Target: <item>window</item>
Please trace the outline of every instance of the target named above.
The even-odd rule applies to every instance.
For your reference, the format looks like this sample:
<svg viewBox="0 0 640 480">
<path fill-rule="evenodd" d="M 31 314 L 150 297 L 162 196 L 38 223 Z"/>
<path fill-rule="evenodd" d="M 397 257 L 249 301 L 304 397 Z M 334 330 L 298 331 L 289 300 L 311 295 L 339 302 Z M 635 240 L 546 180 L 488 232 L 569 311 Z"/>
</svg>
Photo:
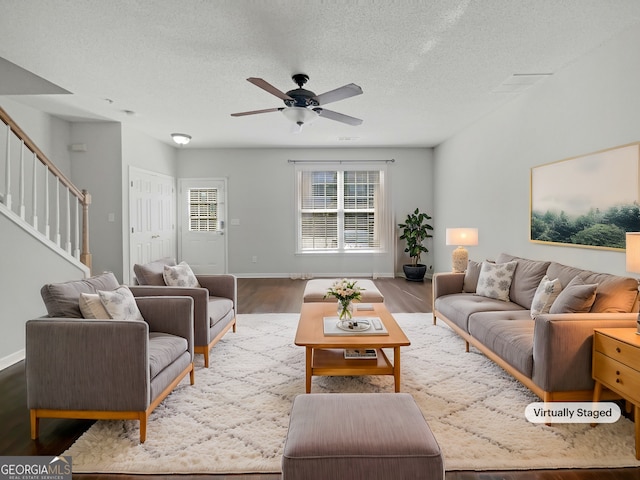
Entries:
<svg viewBox="0 0 640 480">
<path fill-rule="evenodd" d="M 369 170 L 349 169 L 348 167 L 322 170 L 300 169 L 297 173 L 298 225 L 298 252 L 317 252 L 382 251 L 385 246 L 383 231 L 385 231 L 384 170 Z"/>
<path fill-rule="evenodd" d="M 218 190 L 215 188 L 191 188 L 189 191 L 189 231 L 209 232 L 218 230 Z"/>
</svg>

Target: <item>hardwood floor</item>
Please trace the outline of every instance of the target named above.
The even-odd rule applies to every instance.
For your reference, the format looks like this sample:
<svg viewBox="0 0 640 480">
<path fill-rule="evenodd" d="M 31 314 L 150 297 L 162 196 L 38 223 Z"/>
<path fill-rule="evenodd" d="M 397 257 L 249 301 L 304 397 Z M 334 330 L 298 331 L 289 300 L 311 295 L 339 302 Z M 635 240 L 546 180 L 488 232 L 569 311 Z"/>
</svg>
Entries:
<svg viewBox="0 0 640 480">
<path fill-rule="evenodd" d="M 61 454 L 94 422 L 82 420 L 66 420 L 42 419 L 40 427 L 40 440 L 30 441 L 29 415 L 26 406 L 26 386 L 24 374 L 24 361 L 0 371 L 0 423 L 2 430 L 0 441 L 0 456 L 52 455 Z M 238 313 L 294 313 L 299 311 L 306 280 L 274 279 L 238 279 Z M 624 480 L 640 480 L 640 468 L 622 468 L 618 469 L 506 471 L 490 472 L 447 472 L 446 480 Z M 374 280 L 376 285 L 385 297 L 385 303 L 390 312 L 431 312 L 431 282 L 409 282 L 400 278 L 392 279 L 387 278 Z M 77 474 L 73 477 L 82 480 L 157 480 L 171 478 L 178 480 L 273 480 L 280 479 L 280 474 L 215 475 L 131 475 Z"/>
</svg>

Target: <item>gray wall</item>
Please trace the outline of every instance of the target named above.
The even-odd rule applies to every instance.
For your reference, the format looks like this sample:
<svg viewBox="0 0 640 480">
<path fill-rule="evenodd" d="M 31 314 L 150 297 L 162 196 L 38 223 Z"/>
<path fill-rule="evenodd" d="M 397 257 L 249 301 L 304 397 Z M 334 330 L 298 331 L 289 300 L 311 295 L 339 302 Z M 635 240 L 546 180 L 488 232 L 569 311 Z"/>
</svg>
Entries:
<svg viewBox="0 0 640 480">
<path fill-rule="evenodd" d="M 434 207 L 432 187 L 432 149 L 403 149 L 395 148 L 355 149 L 183 149 L 178 152 L 178 178 L 217 177 L 228 177 L 228 218 L 229 272 L 244 276 L 288 276 L 293 274 L 336 275 L 391 275 L 408 261 L 402 252 L 405 245 L 385 255 L 319 255 L 311 256 L 295 254 L 295 202 L 294 193 L 295 167 L 287 160 L 373 160 L 396 159 L 389 167 L 392 209 L 395 224 L 417 207 L 431 214 Z M 240 220 L 240 225 L 230 225 L 232 219 Z M 429 265 L 431 261 L 428 255 L 421 260 Z M 258 256 L 258 263 L 251 263 L 252 256 Z"/>
<path fill-rule="evenodd" d="M 536 244 L 529 242 L 529 180 L 531 167 L 640 140 L 640 64 L 637 60 L 637 48 L 640 43 L 640 30 L 630 29 L 532 88 L 505 106 L 437 147 L 435 153 L 434 186 L 437 201 L 434 218 L 437 228 L 435 242 L 437 271 L 450 271 L 450 257 L 453 247 L 445 246 L 445 227 L 471 226 L 479 228 L 479 246 L 469 248 L 470 258 L 478 260 L 493 258 L 501 252 L 539 259 L 547 259 L 597 271 L 625 274 L 625 252 Z"/>
</svg>

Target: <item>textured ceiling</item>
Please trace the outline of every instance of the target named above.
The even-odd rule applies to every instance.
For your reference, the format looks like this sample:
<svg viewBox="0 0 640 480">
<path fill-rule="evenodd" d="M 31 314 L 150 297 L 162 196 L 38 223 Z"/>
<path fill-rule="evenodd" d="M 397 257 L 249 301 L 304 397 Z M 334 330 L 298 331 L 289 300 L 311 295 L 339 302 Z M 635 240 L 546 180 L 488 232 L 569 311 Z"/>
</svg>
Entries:
<svg viewBox="0 0 640 480">
<path fill-rule="evenodd" d="M 170 132 L 187 132 L 194 137 L 189 147 L 433 146 L 515 97 L 519 89 L 501 84 L 515 74 L 553 74 L 623 30 L 640 23 L 640 0 L 432 0 L 428 1 L 338 0 L 0 0 L 0 57 L 9 62 L 0 62 L 0 95 L 72 119 L 118 120 L 170 144 Z M 352 82 L 361 86 L 365 94 L 330 104 L 330 109 L 365 120 L 361 126 L 350 126 L 321 117 L 297 135 L 292 134 L 292 124 L 279 112 L 235 118 L 230 113 L 284 106 L 281 100 L 245 81 L 249 77 L 261 77 L 284 92 L 295 87 L 290 75 L 301 72 L 311 76 L 305 87 L 319 94 Z M 46 93 L 56 86 L 72 93 L 68 95 L 30 95 L 43 83 Z M 16 72 L 37 74 L 39 82 L 20 82 Z M 25 95 L 15 95 L 23 85 Z M 516 77 L 513 83 L 532 77 Z"/>
</svg>

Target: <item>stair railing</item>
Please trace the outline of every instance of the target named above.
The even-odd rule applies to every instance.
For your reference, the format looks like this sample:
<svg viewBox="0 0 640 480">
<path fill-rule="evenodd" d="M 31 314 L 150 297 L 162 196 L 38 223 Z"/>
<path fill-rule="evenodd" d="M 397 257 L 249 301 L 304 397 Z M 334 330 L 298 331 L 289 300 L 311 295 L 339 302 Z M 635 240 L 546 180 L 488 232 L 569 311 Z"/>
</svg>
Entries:
<svg viewBox="0 0 640 480">
<path fill-rule="evenodd" d="M 0 202 L 32 228 L 58 247 L 91 269 L 92 258 L 89 248 L 89 232 L 88 209 L 91 202 L 91 196 L 87 191 L 78 189 L 47 157 L 0 106 L 0 117 L 6 128 L 4 151 L 4 191 L 0 191 Z M 44 223 L 40 224 L 39 215 L 44 216 Z M 0 146 L 2 142 L 0 134 Z"/>
</svg>

